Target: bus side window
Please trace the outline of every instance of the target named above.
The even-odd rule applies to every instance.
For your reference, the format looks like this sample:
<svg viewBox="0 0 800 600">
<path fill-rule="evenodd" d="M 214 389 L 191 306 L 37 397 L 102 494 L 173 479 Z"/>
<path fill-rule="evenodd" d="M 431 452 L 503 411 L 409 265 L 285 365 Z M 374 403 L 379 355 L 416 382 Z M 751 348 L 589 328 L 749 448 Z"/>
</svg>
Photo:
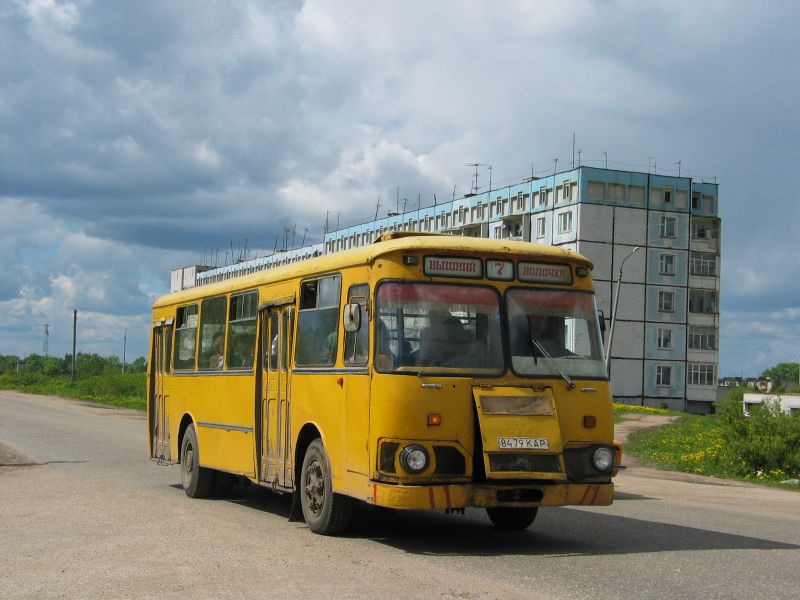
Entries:
<svg viewBox="0 0 800 600">
<path fill-rule="evenodd" d="M 195 367 L 195 357 L 198 309 L 197 304 L 177 308 L 177 314 L 175 336 L 175 349 L 173 357 L 174 361 L 173 366 L 174 370 L 193 370 Z"/>
<path fill-rule="evenodd" d="M 228 335 L 229 339 L 227 351 L 227 361 L 228 369 L 249 369 L 253 368 L 256 336 L 256 318 L 258 293 L 254 291 L 243 294 L 233 295 L 231 299 L 228 318 Z"/>
<path fill-rule="evenodd" d="M 227 298 L 224 296 L 203 300 L 201 304 L 200 345 L 200 353 L 199 370 L 219 370 L 223 368 L 224 360 Z"/>
<path fill-rule="evenodd" d="M 367 284 L 360 284 L 349 287 L 347 302 L 353 302 L 359 304 L 361 308 L 361 324 L 359 330 L 356 332 L 345 333 L 344 350 L 344 361 L 345 365 L 361 365 L 366 364 L 369 351 L 369 322 L 365 308 L 365 300 L 369 295 L 369 288 Z"/>
<path fill-rule="evenodd" d="M 338 322 L 340 287 L 341 282 L 339 274 L 302 282 L 301 287 L 296 346 L 296 366 L 332 366 L 335 362 L 338 343 Z"/>
<path fill-rule="evenodd" d="M 270 339 L 269 362 L 269 370 L 276 371 L 278 367 L 278 337 L 279 313 L 273 311 L 270 315 L 270 330 L 269 335 Z"/>
</svg>

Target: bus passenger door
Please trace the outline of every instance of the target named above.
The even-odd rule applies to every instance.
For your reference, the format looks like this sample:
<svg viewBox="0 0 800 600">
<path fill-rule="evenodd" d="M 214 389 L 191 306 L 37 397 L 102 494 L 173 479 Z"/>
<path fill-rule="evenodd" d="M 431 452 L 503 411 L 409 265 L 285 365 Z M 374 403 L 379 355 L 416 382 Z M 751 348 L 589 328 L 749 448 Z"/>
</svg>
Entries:
<svg viewBox="0 0 800 600">
<path fill-rule="evenodd" d="M 152 457 L 167 460 L 171 460 L 169 441 L 169 428 L 168 415 L 166 409 L 166 400 L 168 396 L 166 380 L 169 368 L 172 336 L 172 324 L 155 327 L 153 334 L 152 363 L 151 367 L 152 387 L 150 397 L 150 420 Z"/>
<path fill-rule="evenodd" d="M 262 480 L 282 487 L 290 487 L 292 479 L 292 460 L 289 416 L 290 408 L 289 387 L 288 383 L 290 374 L 289 359 L 292 338 L 293 312 L 292 305 L 272 306 L 268 312 L 263 312 L 261 325 L 264 332 L 265 359 L 263 364 L 261 422 L 261 471 L 260 476 Z"/>
</svg>

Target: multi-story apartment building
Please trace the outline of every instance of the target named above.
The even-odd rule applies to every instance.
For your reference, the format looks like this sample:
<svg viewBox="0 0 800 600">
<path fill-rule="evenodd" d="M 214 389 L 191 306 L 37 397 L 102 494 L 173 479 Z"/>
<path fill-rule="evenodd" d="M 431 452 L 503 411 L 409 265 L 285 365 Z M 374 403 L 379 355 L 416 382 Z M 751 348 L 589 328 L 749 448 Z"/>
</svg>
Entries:
<svg viewBox="0 0 800 600">
<path fill-rule="evenodd" d="M 261 259 L 260 266 L 250 262 L 228 267 L 229 274 L 214 270 L 197 275 L 197 284 L 235 273 L 285 263 L 312 254 L 335 252 L 369 244 L 386 230 L 441 232 L 478 237 L 506 238 L 567 247 L 593 260 L 598 306 L 610 320 L 613 295 L 618 294 L 618 308 L 609 362 L 614 395 L 618 401 L 702 413 L 711 412 L 715 398 L 719 357 L 720 224 L 718 213 L 718 185 L 680 177 L 585 167 L 580 167 L 541 178 L 529 178 L 520 183 L 326 233 L 323 244 Z M 621 284 L 618 291 L 616 282 L 621 270 Z"/>
</svg>

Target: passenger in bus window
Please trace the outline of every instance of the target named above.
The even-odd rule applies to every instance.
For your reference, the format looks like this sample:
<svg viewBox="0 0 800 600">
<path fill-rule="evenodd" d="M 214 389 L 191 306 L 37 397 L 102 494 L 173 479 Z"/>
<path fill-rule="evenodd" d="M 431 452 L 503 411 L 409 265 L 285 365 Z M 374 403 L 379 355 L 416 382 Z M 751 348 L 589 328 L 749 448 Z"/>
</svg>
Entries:
<svg viewBox="0 0 800 600">
<path fill-rule="evenodd" d="M 235 339 L 236 357 L 236 362 L 234 366 L 248 368 L 252 367 L 254 360 L 254 343 L 250 336 L 244 335 L 240 335 Z"/>
<path fill-rule="evenodd" d="M 427 348 L 422 350 L 423 365 L 445 367 L 469 366 L 471 362 L 471 354 L 473 349 L 471 345 L 472 340 L 470 334 L 464 327 L 460 319 L 454 316 L 448 316 L 443 318 L 431 319 L 430 328 L 427 336 Z"/>
<path fill-rule="evenodd" d="M 212 340 L 212 353 L 209 358 L 209 368 L 216 369 L 221 369 L 224 361 L 224 350 L 225 336 L 223 332 L 216 333 Z"/>
</svg>

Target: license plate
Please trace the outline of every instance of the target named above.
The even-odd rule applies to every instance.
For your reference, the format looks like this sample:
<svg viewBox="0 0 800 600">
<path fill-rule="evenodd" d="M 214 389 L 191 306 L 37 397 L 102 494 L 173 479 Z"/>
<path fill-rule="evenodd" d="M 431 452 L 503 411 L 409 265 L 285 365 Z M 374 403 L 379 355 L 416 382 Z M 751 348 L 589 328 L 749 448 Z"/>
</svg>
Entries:
<svg viewBox="0 0 800 600">
<path fill-rule="evenodd" d="M 512 437 L 497 437 L 497 444 L 499 449 L 527 449 L 536 450 L 549 449 L 549 442 L 547 438 Z"/>
</svg>

